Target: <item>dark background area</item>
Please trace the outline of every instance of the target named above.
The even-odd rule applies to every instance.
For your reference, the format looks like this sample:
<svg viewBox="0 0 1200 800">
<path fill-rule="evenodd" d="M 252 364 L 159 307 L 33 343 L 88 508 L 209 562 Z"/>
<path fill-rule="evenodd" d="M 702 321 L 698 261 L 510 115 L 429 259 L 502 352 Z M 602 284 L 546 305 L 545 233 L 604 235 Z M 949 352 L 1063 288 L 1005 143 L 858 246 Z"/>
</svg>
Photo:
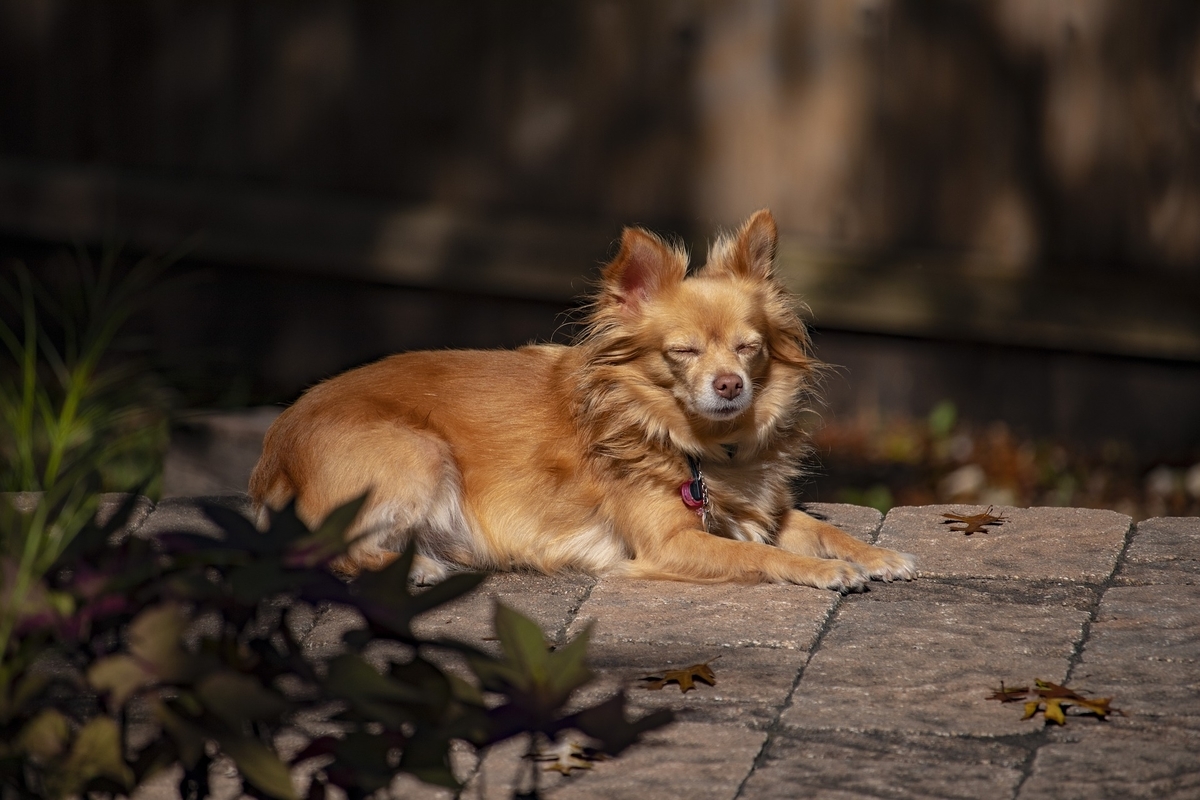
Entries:
<svg viewBox="0 0 1200 800">
<path fill-rule="evenodd" d="M 809 2 L 224 2 L 0 0 L 0 253 L 36 266 L 72 242 L 96 249 L 118 242 L 131 255 L 188 248 L 144 328 L 188 404 L 229 407 L 288 400 L 316 380 L 391 351 L 420 347 L 507 346 L 559 336 L 625 224 L 679 235 L 699 258 L 713 233 L 769 206 L 781 225 L 780 273 L 810 306 L 819 356 L 842 367 L 826 385 L 830 425 L 923 417 L 942 400 L 952 400 L 962 420 L 1095 449 L 1115 440 L 1131 450 L 1142 470 L 1161 462 L 1185 468 L 1200 456 L 1200 4 L 1187 0 L 1148 3 L 920 0 L 813 0 Z"/>
</svg>

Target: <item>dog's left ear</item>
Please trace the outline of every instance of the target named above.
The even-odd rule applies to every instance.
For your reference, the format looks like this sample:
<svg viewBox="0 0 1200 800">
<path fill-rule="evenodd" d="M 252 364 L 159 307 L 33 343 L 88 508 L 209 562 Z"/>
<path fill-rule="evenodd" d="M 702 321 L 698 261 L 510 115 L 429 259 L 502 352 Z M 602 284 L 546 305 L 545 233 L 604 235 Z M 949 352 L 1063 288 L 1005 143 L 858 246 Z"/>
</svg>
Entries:
<svg viewBox="0 0 1200 800">
<path fill-rule="evenodd" d="M 778 237 L 777 226 L 770 210 L 763 209 L 752 214 L 734 237 L 724 236 L 716 242 L 710 251 L 705 271 L 712 272 L 723 271 L 750 278 L 769 278 L 772 273 Z"/>
</svg>

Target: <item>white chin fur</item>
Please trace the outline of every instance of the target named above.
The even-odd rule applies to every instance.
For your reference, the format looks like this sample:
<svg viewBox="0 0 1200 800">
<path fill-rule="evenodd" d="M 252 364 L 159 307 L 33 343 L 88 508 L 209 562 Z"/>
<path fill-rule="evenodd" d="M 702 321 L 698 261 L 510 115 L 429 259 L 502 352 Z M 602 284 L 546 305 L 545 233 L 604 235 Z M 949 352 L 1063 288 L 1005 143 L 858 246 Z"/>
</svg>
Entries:
<svg viewBox="0 0 1200 800">
<path fill-rule="evenodd" d="M 746 411 L 751 405 L 751 396 L 747 393 L 732 401 L 726 401 L 715 398 L 705 397 L 695 405 L 695 410 L 699 415 L 714 421 L 725 421 L 733 419 Z"/>
</svg>

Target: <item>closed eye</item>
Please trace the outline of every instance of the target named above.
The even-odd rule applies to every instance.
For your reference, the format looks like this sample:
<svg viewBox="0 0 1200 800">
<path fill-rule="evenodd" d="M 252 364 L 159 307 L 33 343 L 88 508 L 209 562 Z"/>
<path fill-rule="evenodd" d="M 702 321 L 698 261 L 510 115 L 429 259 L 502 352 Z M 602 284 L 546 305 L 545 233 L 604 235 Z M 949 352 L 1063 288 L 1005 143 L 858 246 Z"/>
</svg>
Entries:
<svg viewBox="0 0 1200 800">
<path fill-rule="evenodd" d="M 737 346 L 736 351 L 739 355 L 748 355 L 756 353 L 760 348 L 762 344 L 750 342 L 751 343 L 743 343 Z"/>
<path fill-rule="evenodd" d="M 667 354 L 677 357 L 684 357 L 695 356 L 699 354 L 699 349 L 692 347 L 681 346 L 677 347 L 671 347 L 667 349 Z"/>
</svg>

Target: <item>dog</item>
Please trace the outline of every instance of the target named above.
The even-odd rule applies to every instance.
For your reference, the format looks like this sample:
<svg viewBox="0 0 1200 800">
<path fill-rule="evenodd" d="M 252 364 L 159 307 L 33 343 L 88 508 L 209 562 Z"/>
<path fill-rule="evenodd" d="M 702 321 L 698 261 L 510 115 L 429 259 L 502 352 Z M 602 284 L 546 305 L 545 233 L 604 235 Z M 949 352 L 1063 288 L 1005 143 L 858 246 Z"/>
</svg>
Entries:
<svg viewBox="0 0 1200 800">
<path fill-rule="evenodd" d="M 412 575 L 420 583 L 437 582 L 454 566 L 483 570 L 522 568 L 697 582 L 787 582 L 842 591 L 861 590 L 869 579 L 912 579 L 917 575 L 913 556 L 872 546 L 794 508 L 792 485 L 808 447 L 802 419 L 819 367 L 793 299 L 772 273 L 778 232 L 770 211 L 760 211 L 712 245 L 705 266 L 689 277 L 687 253 L 640 228 L 625 228 L 616 257 L 605 267 L 580 335 L 573 345 L 535 344 L 514 350 L 409 352 L 346 372 L 309 389 L 270 427 L 248 488 L 258 507 L 280 508 L 290 500 L 310 525 L 356 495 L 370 494 L 351 532 L 353 544 L 334 566 L 348 576 L 387 565 L 413 539 L 417 550 Z"/>
</svg>

